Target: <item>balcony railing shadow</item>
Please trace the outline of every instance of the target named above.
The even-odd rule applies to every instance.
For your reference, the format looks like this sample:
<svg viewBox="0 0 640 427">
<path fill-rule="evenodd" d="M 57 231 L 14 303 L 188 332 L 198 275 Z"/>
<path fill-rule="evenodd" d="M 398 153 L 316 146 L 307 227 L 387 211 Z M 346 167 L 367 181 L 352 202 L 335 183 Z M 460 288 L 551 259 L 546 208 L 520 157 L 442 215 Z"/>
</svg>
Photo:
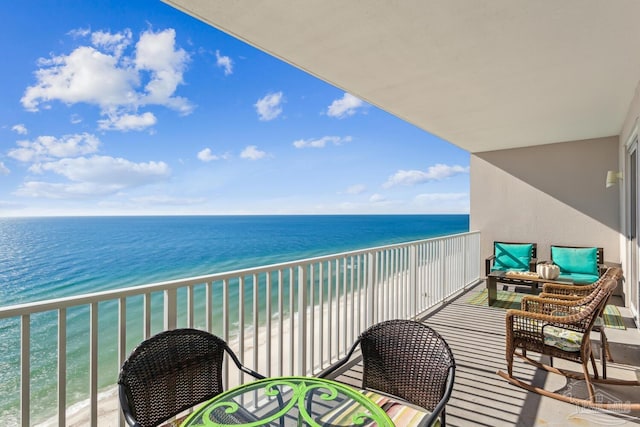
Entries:
<svg viewBox="0 0 640 427">
<path fill-rule="evenodd" d="M 452 396 L 447 406 L 447 426 L 514 426 L 619 425 L 640 424 L 640 412 L 613 411 L 609 412 L 586 409 L 528 392 L 512 385 L 496 375 L 496 371 L 506 369 L 505 354 L 505 310 L 469 303 L 485 288 L 483 282 L 442 307 L 431 312 L 421 319 L 440 333 L 452 348 L 457 364 L 456 380 Z M 640 337 L 625 307 L 619 307 L 627 329 L 607 330 L 615 362 L 607 364 L 609 376 L 632 380 L 640 370 Z M 514 374 L 534 384 L 578 396 L 587 392 L 583 381 L 569 380 L 536 368 L 521 361 L 515 361 Z M 614 401 L 636 401 L 640 387 L 612 386 L 597 386 L 603 395 Z M 340 372 L 335 377 L 340 381 L 356 386 L 362 381 L 362 365 L 355 364 Z M 567 364 L 567 368 L 575 370 L 577 365 Z M 611 303 L 615 305 L 623 305 L 614 299 Z M 593 340 L 598 340 L 599 336 L 594 333 Z"/>
</svg>

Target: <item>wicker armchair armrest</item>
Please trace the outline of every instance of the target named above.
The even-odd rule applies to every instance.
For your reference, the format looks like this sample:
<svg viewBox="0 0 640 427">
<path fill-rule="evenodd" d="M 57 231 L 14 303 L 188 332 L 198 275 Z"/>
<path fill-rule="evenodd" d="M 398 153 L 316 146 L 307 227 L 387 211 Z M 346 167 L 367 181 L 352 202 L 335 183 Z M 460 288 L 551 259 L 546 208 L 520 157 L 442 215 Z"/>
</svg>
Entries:
<svg viewBox="0 0 640 427">
<path fill-rule="evenodd" d="M 569 314 L 577 313 L 582 310 L 582 306 L 577 305 L 575 301 L 549 298 L 542 298 L 538 296 L 524 296 L 521 302 L 521 310 L 526 312 L 550 315 L 555 312 Z"/>
<path fill-rule="evenodd" d="M 542 292 L 552 294 L 565 295 L 588 296 L 593 290 L 595 286 L 589 285 L 566 285 L 550 283 L 544 283 Z"/>
<path fill-rule="evenodd" d="M 511 322 L 514 317 L 539 321 L 546 323 L 569 324 L 574 323 L 575 320 L 581 320 L 584 314 L 580 311 L 569 316 L 565 315 L 553 315 L 514 309 L 508 309 L 505 317 Z"/>
<path fill-rule="evenodd" d="M 558 294 L 552 293 L 546 293 L 545 292 L 538 294 L 538 297 L 541 298 L 553 299 L 571 301 L 575 301 L 580 300 L 584 298 L 583 296 L 571 295 Z"/>
<path fill-rule="evenodd" d="M 558 316 L 512 309 L 507 311 L 505 320 L 506 322 L 507 340 L 510 341 L 516 338 L 525 340 L 542 346 L 545 342 L 545 336 L 544 331 L 545 327 L 551 325 L 569 329 L 578 332 L 582 332 L 586 331 L 584 324 L 581 319 L 585 314 L 579 313 L 567 316 Z"/>
<path fill-rule="evenodd" d="M 531 312 L 522 310 L 509 309 L 506 315 L 506 322 L 507 330 L 511 333 L 516 330 L 523 331 L 527 331 L 527 336 L 537 336 L 542 341 L 544 341 L 543 330 L 544 326 L 550 325 L 554 325 L 576 331 L 585 331 L 584 318 L 590 315 L 588 312 L 580 310 L 574 313 L 570 313 L 564 312 L 560 315 L 555 315 Z"/>
</svg>

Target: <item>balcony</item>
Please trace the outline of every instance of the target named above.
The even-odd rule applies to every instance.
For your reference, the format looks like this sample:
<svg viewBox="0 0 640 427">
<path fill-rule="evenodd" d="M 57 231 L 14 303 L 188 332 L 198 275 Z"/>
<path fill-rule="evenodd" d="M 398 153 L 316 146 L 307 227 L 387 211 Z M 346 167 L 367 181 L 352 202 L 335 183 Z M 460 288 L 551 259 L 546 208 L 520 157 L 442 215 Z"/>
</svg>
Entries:
<svg viewBox="0 0 640 427">
<path fill-rule="evenodd" d="M 449 343 L 456 359 L 457 369 L 453 394 L 447 406 L 447 426 L 568 426 L 640 424 L 640 412 L 606 412 L 583 408 L 523 390 L 508 383 L 495 373 L 499 370 L 506 370 L 504 349 L 505 333 L 505 309 L 475 305 L 470 303 L 484 288 L 484 283 L 480 283 L 445 304 L 422 317 L 423 321 L 437 330 Z M 639 371 L 640 334 L 635 327 L 629 311 L 623 307 L 619 307 L 627 329 L 606 329 L 615 363 L 607 363 L 608 377 L 633 380 Z M 548 373 L 522 362 L 516 356 L 513 373 L 523 380 L 530 380 L 537 386 L 582 398 L 587 398 L 584 381 L 567 380 L 558 375 Z M 612 401 L 638 401 L 639 387 L 616 386 L 596 386 L 597 390 L 614 391 L 609 397 Z M 338 380 L 355 386 L 361 381 L 361 366 L 356 365 L 336 376 Z M 579 371 L 579 364 L 554 362 L 555 366 Z M 595 333 L 593 337 L 595 347 L 599 349 L 599 342 Z M 619 304 L 621 299 L 615 296 L 610 303 Z"/>
<path fill-rule="evenodd" d="M 120 364 L 139 341 L 162 330 L 178 327 L 195 327 L 209 330 L 227 340 L 246 365 L 268 375 L 313 375 L 344 355 L 359 332 L 374 323 L 393 318 L 420 318 L 440 332 L 452 347 L 459 368 L 449 410 L 449 425 L 517 425 L 578 424 L 602 419 L 606 422 L 638 421 L 637 414 L 593 412 L 520 390 L 499 378 L 494 372 L 504 368 L 504 310 L 468 303 L 484 286 L 480 276 L 480 233 L 472 232 L 212 275 L 10 307 L 0 308 L 0 326 L 5 338 L 2 357 L 18 368 L 0 388 L 1 397 L 16 402 L 12 413 L 0 414 L 4 425 L 122 425 L 114 386 Z M 639 366 L 640 337 L 624 307 L 620 308 L 629 328 L 607 331 L 616 363 L 609 364 L 609 375 L 625 378 L 634 375 L 629 365 Z M 552 387 L 561 379 L 546 377 L 532 367 L 518 363 L 516 373 Z M 358 365 L 338 375 L 346 383 L 358 381 Z M 228 372 L 226 384 L 232 386 L 248 379 Z M 55 347 L 41 345 L 45 336 L 55 336 Z M 58 386 L 46 389 L 47 380 Z"/>
</svg>

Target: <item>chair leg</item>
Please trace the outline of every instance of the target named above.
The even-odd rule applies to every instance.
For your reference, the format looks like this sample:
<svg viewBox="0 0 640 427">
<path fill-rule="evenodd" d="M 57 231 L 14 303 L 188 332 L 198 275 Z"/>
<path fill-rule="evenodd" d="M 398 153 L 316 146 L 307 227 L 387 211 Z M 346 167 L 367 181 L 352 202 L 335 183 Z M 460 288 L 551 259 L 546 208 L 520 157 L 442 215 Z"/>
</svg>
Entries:
<svg viewBox="0 0 640 427">
<path fill-rule="evenodd" d="M 594 373 L 593 378 L 597 379 L 599 378 L 599 374 L 598 374 L 596 362 L 595 357 L 592 350 L 589 360 L 590 358 L 591 363 Z"/>
<path fill-rule="evenodd" d="M 602 366 L 602 375 L 603 379 L 607 379 L 607 362 L 613 362 L 610 351 L 606 335 L 603 326 L 600 329 L 600 354 Z"/>
<path fill-rule="evenodd" d="M 595 390 L 590 377 L 588 370 L 588 363 L 585 359 L 582 364 L 585 380 L 587 387 L 589 395 L 589 399 L 591 402 L 595 402 Z"/>
<path fill-rule="evenodd" d="M 508 346 L 506 350 L 507 371 L 508 371 L 509 376 L 513 376 L 513 367 L 514 353 L 514 349 Z"/>
<path fill-rule="evenodd" d="M 612 362 L 614 361 L 611 354 L 608 341 L 603 326 L 600 330 L 601 340 L 601 344 L 603 348 L 604 352 L 604 356 L 605 355 L 608 362 Z"/>
</svg>

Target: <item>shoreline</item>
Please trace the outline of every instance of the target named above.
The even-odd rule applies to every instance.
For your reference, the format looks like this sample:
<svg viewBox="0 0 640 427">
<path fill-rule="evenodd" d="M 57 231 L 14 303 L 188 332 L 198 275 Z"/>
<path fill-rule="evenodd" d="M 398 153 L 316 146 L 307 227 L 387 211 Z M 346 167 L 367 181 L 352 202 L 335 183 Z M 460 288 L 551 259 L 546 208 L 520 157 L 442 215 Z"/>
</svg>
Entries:
<svg viewBox="0 0 640 427">
<path fill-rule="evenodd" d="M 98 393 L 98 422 L 97 427 L 107 427 L 118 426 L 121 413 L 118 394 L 118 386 L 115 385 Z M 266 367 L 251 367 L 253 352 L 253 333 L 245 333 L 244 338 L 245 344 L 243 364 L 265 375 L 270 372 L 272 376 L 276 376 L 280 364 L 286 368 L 290 361 L 290 354 L 282 351 L 282 362 L 272 354 L 277 351 L 279 328 L 273 326 L 272 320 L 271 336 L 272 348 L 271 367 L 269 371 Z M 66 427 L 82 427 L 90 424 L 90 401 L 87 399 L 67 407 Z M 291 338 L 290 323 L 290 317 L 283 318 L 282 339 L 283 346 Z M 233 373 L 238 372 L 235 368 L 230 369 L 229 378 L 229 384 L 224 386 L 227 390 L 240 384 L 239 378 Z M 258 327 L 259 347 L 266 347 L 266 325 L 262 325 Z M 54 427 L 58 425 L 57 415 L 34 425 L 37 427 Z M 238 348 L 238 338 L 234 338 L 227 343 L 233 350 Z M 328 317 L 328 307 L 325 300 L 323 311 L 323 317 L 325 324 Z M 320 314 L 320 308 L 317 304 L 314 308 L 314 318 L 318 319 Z M 298 328 L 295 321 L 293 330 L 295 339 Z M 258 358 L 259 366 L 261 359 L 265 363 L 266 358 L 262 359 Z M 326 341 L 323 348 L 327 351 Z M 329 337 L 323 337 L 325 342 Z M 331 308 L 336 309 L 335 303 Z M 338 309 L 343 308 L 341 303 Z"/>
<path fill-rule="evenodd" d="M 326 361 L 330 356 L 329 352 L 343 354 L 347 352 L 360 332 L 352 330 L 365 323 L 367 308 L 367 292 L 361 290 L 354 294 L 343 295 L 339 301 L 323 299 L 321 306 L 318 301 L 314 301 L 315 305 L 306 309 L 307 322 L 313 318 L 313 332 L 306 333 L 306 338 L 313 341 L 313 348 L 317 352 L 321 344 L 323 350 L 321 360 Z M 291 316 L 282 318 L 282 329 L 278 328 L 280 321 L 276 313 L 271 315 L 271 366 L 266 366 L 267 358 L 258 352 L 256 358 L 257 367 L 253 362 L 253 328 L 245 328 L 243 364 L 268 377 L 295 375 L 299 366 L 294 365 L 291 370 L 291 354 L 285 351 L 289 342 L 298 340 L 298 315 L 294 312 L 293 329 L 291 329 Z M 98 393 L 97 409 L 98 413 L 97 427 L 118 426 L 121 412 L 119 401 L 117 384 Z M 88 399 L 67 407 L 66 426 L 71 427 L 82 427 L 90 424 L 90 403 Z M 407 281 L 407 272 L 397 272 L 391 276 L 378 282 L 376 292 L 388 296 L 393 286 Z M 229 389 L 239 385 L 241 381 L 239 371 L 232 367 L 225 389 Z M 266 348 L 267 324 L 262 324 L 257 329 L 259 348 Z M 44 427 L 58 426 L 56 415 L 34 425 Z M 238 349 L 239 337 L 228 340 L 229 347 L 239 355 Z M 312 358 L 309 351 L 306 363 L 312 362 L 317 366 L 318 358 Z M 345 324 L 351 327 L 340 329 L 336 335 L 337 319 L 341 325 Z M 378 299 L 375 303 L 378 310 L 382 308 Z M 312 327 L 307 323 L 308 331 Z M 381 312 L 382 318 L 386 316 Z M 283 368 L 281 373 L 279 367 Z"/>
</svg>

